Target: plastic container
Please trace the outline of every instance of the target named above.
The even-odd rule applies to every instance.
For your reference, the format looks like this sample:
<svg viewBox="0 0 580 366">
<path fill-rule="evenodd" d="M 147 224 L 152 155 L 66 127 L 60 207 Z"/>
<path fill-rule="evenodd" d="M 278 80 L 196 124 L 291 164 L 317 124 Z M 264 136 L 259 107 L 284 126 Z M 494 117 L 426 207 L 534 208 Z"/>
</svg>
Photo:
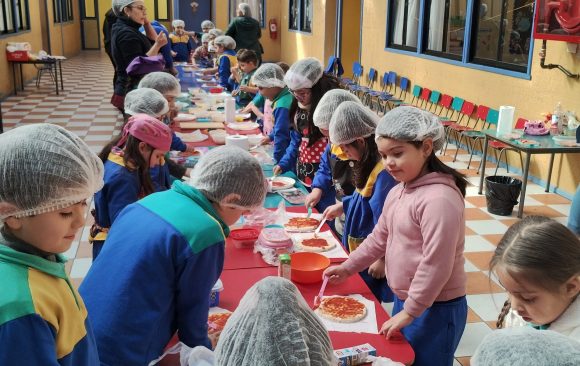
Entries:
<svg viewBox="0 0 580 366">
<path fill-rule="evenodd" d="M 216 283 L 214 285 L 211 291 L 209 301 L 209 305 L 210 307 L 214 307 L 219 306 L 219 303 L 220 293 L 224 288 L 221 279 L 218 279 Z"/>
<path fill-rule="evenodd" d="M 240 249 L 241 248 L 246 248 L 254 246 L 259 236 L 259 231 L 252 228 L 241 228 L 239 229 L 235 229 L 230 232 L 230 237 L 233 241 L 235 247 Z"/>
<path fill-rule="evenodd" d="M 260 252 L 262 255 L 265 262 L 271 265 L 278 265 L 278 255 L 284 253 L 289 253 L 293 251 L 293 241 L 288 235 L 282 227 L 267 227 L 262 230 L 254 247 L 254 252 Z"/>
<path fill-rule="evenodd" d="M 324 270 L 330 265 L 330 259 L 322 254 L 311 252 L 299 252 L 291 254 L 291 278 L 293 282 L 308 284 L 322 282 Z"/>
<path fill-rule="evenodd" d="M 509 216 L 512 214 L 513 208 L 518 203 L 518 199 L 522 186 L 522 181 L 513 177 L 505 176 L 491 176 L 485 178 L 486 190 L 485 194 L 488 213 L 489 212 L 496 215 Z"/>
</svg>

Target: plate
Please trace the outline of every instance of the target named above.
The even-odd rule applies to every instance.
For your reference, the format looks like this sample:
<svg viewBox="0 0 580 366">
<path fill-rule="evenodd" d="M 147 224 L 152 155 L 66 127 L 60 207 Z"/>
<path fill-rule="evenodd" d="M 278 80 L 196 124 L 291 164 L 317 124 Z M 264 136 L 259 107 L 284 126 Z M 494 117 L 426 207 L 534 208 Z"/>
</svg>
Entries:
<svg viewBox="0 0 580 366">
<path fill-rule="evenodd" d="M 275 191 L 288 189 L 294 187 L 294 186 L 296 182 L 294 179 L 287 177 L 277 177 L 275 178 L 270 178 L 269 181 L 271 182 L 272 186 L 272 191 Z"/>
<path fill-rule="evenodd" d="M 192 114 L 180 113 L 174 118 L 175 123 L 176 122 L 183 122 L 194 121 L 196 118 L 196 116 Z"/>
<path fill-rule="evenodd" d="M 259 128 L 259 124 L 254 122 L 238 122 L 236 123 L 230 123 L 229 122 L 228 127 L 234 130 L 238 130 L 247 131 Z"/>
<path fill-rule="evenodd" d="M 241 120 L 249 119 L 251 117 L 251 113 L 236 113 L 235 117 L 236 119 L 236 121 Z"/>
<path fill-rule="evenodd" d="M 571 147 L 580 146 L 576 141 L 576 137 L 574 136 L 568 136 L 560 135 L 558 136 L 553 136 L 552 138 L 555 144 L 562 146 Z"/>
<path fill-rule="evenodd" d="M 199 142 L 207 140 L 210 137 L 207 135 L 202 133 L 198 130 L 197 130 L 192 133 L 176 133 L 177 136 L 180 137 L 183 142 Z"/>
</svg>

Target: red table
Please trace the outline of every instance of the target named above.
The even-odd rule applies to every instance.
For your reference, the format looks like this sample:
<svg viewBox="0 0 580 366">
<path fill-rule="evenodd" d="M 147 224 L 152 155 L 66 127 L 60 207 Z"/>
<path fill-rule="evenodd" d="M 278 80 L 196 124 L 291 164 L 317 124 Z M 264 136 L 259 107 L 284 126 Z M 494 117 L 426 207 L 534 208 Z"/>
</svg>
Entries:
<svg viewBox="0 0 580 366">
<path fill-rule="evenodd" d="M 388 341 L 381 334 L 333 332 L 329 332 L 334 349 L 350 347 L 366 343 L 370 344 L 377 349 L 377 354 L 405 364 L 411 364 L 414 359 L 414 353 L 408 342 L 398 343 Z M 266 268 L 253 268 L 230 270 L 224 270 L 220 278 L 224 285 L 224 289 L 220 296 L 219 307 L 232 311 L 236 309 L 242 297 L 251 286 L 266 276 L 277 276 L 277 268 L 273 267 Z M 362 280 L 357 274 L 349 278 L 345 283 L 338 285 L 328 285 L 325 291 L 325 295 L 347 295 L 357 293 L 374 302 L 376 311 L 378 328 L 390 318 Z M 320 289 L 320 283 L 312 284 L 303 284 L 295 283 L 308 304 L 311 304 Z"/>
</svg>

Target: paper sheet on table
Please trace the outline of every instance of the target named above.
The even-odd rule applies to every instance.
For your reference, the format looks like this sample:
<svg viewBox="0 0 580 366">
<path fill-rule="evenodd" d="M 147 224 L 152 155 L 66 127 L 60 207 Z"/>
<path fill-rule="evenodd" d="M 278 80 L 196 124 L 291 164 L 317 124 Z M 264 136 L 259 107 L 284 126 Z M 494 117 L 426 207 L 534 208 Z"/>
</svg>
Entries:
<svg viewBox="0 0 580 366">
<path fill-rule="evenodd" d="M 332 232 L 329 230 L 324 232 L 320 232 L 317 237 L 321 238 L 326 239 L 328 243 L 334 243 L 335 247 L 327 251 L 315 252 L 325 256 L 329 258 L 348 258 L 348 255 L 343 248 L 341 244 L 334 236 Z M 297 243 L 304 239 L 313 238 L 313 233 L 290 233 L 291 238 Z M 296 246 L 295 247 L 296 251 L 303 251 Z"/>
<path fill-rule="evenodd" d="M 209 315 L 217 313 L 225 313 L 223 312 L 229 313 L 234 312 L 220 307 L 210 307 L 209 310 Z"/>
<path fill-rule="evenodd" d="M 364 333 L 378 334 L 378 329 L 376 317 L 375 304 L 373 301 L 367 299 L 359 294 L 353 294 L 347 296 L 363 302 L 367 309 L 367 315 L 360 321 L 353 323 L 340 323 L 329 320 L 317 314 L 328 331 Z M 326 296 L 322 297 L 326 299 Z"/>
</svg>

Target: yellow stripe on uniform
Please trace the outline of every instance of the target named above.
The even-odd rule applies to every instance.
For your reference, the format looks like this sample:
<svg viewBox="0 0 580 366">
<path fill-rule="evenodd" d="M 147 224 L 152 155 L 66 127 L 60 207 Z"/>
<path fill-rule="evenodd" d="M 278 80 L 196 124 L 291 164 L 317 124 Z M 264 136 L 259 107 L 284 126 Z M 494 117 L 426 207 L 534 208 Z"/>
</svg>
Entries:
<svg viewBox="0 0 580 366">
<path fill-rule="evenodd" d="M 358 188 L 357 191 L 364 197 L 369 197 L 371 196 L 373 191 L 374 185 L 378 176 L 384 168 L 381 162 L 378 162 L 375 166 L 371 172 L 363 189 L 359 190 Z"/>
</svg>

